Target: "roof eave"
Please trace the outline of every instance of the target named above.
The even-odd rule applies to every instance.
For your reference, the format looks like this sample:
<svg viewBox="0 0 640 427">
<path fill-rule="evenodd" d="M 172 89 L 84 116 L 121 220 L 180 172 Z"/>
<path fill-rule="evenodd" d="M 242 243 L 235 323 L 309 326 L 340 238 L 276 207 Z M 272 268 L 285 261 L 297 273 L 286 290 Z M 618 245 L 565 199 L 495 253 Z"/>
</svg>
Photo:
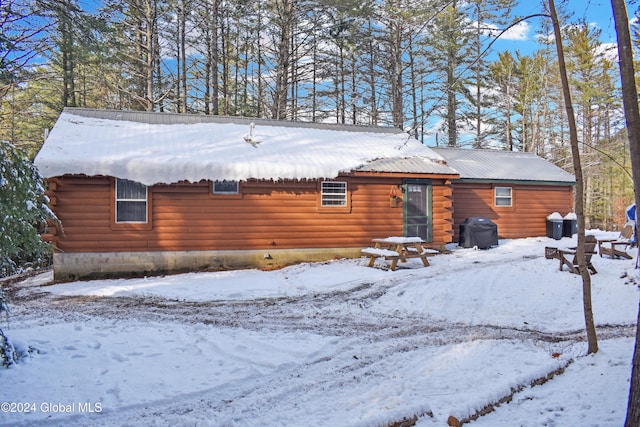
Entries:
<svg viewBox="0 0 640 427">
<path fill-rule="evenodd" d="M 458 174 L 429 173 L 403 172 L 396 172 L 374 171 L 352 171 L 351 173 L 347 174 L 356 177 L 382 177 L 405 178 L 416 178 L 435 179 L 439 179 L 454 180 L 459 178 Z"/>
<path fill-rule="evenodd" d="M 455 181 L 461 183 L 494 183 L 513 184 L 536 185 L 570 186 L 575 186 L 577 182 L 573 181 L 543 180 L 528 180 L 506 179 L 472 178 L 460 178 Z"/>
</svg>

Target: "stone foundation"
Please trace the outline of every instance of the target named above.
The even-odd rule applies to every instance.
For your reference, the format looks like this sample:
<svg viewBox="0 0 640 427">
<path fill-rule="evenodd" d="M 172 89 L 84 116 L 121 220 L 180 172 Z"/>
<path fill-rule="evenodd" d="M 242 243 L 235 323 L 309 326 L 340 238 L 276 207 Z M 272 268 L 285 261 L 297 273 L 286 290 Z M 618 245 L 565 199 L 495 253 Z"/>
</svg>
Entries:
<svg viewBox="0 0 640 427">
<path fill-rule="evenodd" d="M 54 281 L 70 281 L 80 279 L 131 277 L 195 271 L 211 271 L 248 268 L 275 269 L 297 263 L 323 261 L 340 258 L 353 258 L 360 257 L 360 248 L 315 248 L 309 249 L 203 251 L 130 252 L 70 253 L 57 253 L 53 255 L 54 273 Z"/>
</svg>

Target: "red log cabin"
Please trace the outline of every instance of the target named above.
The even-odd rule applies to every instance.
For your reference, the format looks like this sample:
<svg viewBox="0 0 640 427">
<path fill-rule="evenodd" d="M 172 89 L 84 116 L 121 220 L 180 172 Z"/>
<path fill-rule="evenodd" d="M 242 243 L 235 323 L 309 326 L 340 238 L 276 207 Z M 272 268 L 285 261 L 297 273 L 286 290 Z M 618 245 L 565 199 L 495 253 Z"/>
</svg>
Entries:
<svg viewBox="0 0 640 427">
<path fill-rule="evenodd" d="M 419 236 L 432 248 L 441 249 L 453 240 L 460 215 L 492 217 L 490 204 L 466 208 L 456 206 L 459 184 L 468 184 L 444 156 L 397 129 L 180 114 L 65 108 L 34 161 L 47 183 L 51 206 L 63 225 L 46 236 L 55 246 L 54 279 L 59 280 L 247 267 L 274 268 L 298 262 L 360 256 L 360 248 L 370 246 L 373 238 L 392 236 Z M 516 216 L 530 199 L 550 200 L 539 192 L 563 193 L 542 209 L 565 210 L 571 207 L 572 175 L 545 185 L 538 179 L 526 195 L 518 180 L 508 181 Z M 544 235 L 536 219 L 534 228 L 523 215 L 520 230 L 501 236 Z M 483 197 L 485 188 L 460 191 L 460 201 Z M 556 167 L 536 156 L 551 169 Z M 509 222 L 497 222 L 505 228 Z"/>
</svg>

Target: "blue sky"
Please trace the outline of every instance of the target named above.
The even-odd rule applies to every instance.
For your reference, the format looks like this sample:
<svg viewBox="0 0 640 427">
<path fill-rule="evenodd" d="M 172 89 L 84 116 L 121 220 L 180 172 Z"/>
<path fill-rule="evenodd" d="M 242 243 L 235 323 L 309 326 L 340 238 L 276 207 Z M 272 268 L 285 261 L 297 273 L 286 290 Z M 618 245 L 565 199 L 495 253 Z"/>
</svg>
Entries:
<svg viewBox="0 0 640 427">
<path fill-rule="evenodd" d="M 572 14 L 563 24 L 585 22 L 598 27 L 602 30 L 601 39 L 602 43 L 615 43 L 616 36 L 610 0 L 556 0 L 556 6 L 558 13 L 565 7 Z M 501 37 L 493 46 L 496 51 L 509 50 L 513 51 L 518 50 L 524 54 L 528 54 L 541 47 L 536 41 L 537 32 L 546 18 L 536 17 L 522 23 Z M 544 12 L 541 0 L 521 0 L 515 12 L 518 16 L 522 17 Z M 635 7 L 628 7 L 631 20 Z"/>
</svg>

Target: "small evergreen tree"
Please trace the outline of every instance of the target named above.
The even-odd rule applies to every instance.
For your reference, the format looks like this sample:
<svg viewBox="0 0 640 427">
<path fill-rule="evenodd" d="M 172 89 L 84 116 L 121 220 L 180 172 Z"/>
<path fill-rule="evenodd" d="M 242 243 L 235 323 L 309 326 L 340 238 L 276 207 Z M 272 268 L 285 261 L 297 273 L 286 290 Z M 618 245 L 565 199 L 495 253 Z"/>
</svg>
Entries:
<svg viewBox="0 0 640 427">
<path fill-rule="evenodd" d="M 22 152 L 12 145 L 0 140 L 0 277 L 22 272 L 28 266 L 36 267 L 47 265 L 51 256 L 51 246 L 41 240 L 39 233 L 46 230 L 48 219 L 56 219 L 55 215 L 46 205 L 47 200 L 42 178 L 33 164 Z"/>
<path fill-rule="evenodd" d="M 0 366 L 4 366 L 6 367 L 10 366 L 16 362 L 16 353 L 14 347 L 6 336 L 0 327 Z M 4 295 L 3 289 L 0 285 L 0 319 L 7 316 L 8 312 L 7 300 Z"/>
</svg>

